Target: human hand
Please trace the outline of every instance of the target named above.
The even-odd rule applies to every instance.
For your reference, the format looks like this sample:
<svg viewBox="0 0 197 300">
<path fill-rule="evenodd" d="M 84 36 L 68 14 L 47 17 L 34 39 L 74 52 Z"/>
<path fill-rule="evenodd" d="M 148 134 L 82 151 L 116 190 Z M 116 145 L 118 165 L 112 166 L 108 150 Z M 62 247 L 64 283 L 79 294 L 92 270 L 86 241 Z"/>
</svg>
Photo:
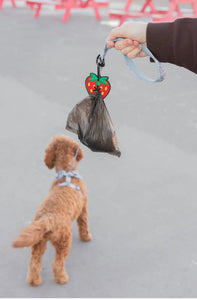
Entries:
<svg viewBox="0 0 197 300">
<path fill-rule="evenodd" d="M 135 22 L 126 22 L 121 26 L 113 29 L 110 34 L 107 45 L 110 48 L 114 47 L 118 50 L 121 50 L 122 53 L 126 55 L 130 58 L 143 57 L 147 56 L 146 55 L 145 53 L 141 51 L 141 47 L 140 43 L 144 43 L 146 46 L 146 35 L 147 23 Z M 125 38 L 125 39 L 118 41 L 114 43 L 113 40 L 120 37 Z"/>
</svg>

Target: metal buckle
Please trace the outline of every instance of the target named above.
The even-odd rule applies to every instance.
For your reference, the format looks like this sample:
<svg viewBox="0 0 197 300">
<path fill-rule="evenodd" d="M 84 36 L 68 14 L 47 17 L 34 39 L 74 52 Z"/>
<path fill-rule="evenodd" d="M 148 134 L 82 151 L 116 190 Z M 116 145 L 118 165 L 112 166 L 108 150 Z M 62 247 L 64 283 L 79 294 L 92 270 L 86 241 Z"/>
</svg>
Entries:
<svg viewBox="0 0 197 300">
<path fill-rule="evenodd" d="M 105 65 L 105 61 L 106 60 L 102 59 L 101 58 L 100 54 L 99 54 L 96 59 L 96 64 L 101 67 L 104 67 Z"/>
</svg>

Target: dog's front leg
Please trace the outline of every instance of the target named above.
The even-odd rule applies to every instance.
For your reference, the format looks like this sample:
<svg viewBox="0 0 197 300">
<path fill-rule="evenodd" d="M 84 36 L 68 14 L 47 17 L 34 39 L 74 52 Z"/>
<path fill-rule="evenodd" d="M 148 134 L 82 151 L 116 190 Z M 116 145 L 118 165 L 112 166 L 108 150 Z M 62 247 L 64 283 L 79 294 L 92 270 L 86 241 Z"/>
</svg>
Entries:
<svg viewBox="0 0 197 300">
<path fill-rule="evenodd" d="M 77 222 L 79 230 L 79 236 L 81 240 L 85 241 L 89 241 L 93 238 L 92 237 L 89 231 L 88 220 L 88 215 L 87 206 L 86 204 L 83 208 L 81 213 L 77 219 Z"/>
</svg>

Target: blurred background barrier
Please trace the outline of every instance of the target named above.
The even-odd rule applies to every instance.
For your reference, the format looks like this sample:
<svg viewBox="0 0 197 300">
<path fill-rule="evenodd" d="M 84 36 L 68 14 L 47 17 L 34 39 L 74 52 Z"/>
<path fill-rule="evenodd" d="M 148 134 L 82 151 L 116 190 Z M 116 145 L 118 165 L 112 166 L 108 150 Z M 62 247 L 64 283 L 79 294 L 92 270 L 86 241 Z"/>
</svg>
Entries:
<svg viewBox="0 0 197 300">
<path fill-rule="evenodd" d="M 176 19 L 177 18 L 184 17 L 184 12 L 180 9 L 179 5 L 182 4 L 187 4 L 192 5 L 190 9 L 185 12 L 189 13 L 189 17 L 197 17 L 197 0 L 169 0 L 169 6 L 167 10 L 161 10 L 157 9 L 155 5 L 159 1 L 155 0 L 156 1 L 150 0 L 145 0 L 141 8 L 137 11 L 135 11 L 131 10 L 131 5 L 139 0 L 127 0 L 123 11 L 117 10 L 113 10 L 109 12 L 109 18 L 112 19 L 116 19 L 116 18 L 120 19 L 120 21 L 119 26 L 123 24 L 128 18 L 140 18 L 147 17 L 151 18 L 154 22 L 161 21 L 172 21 Z"/>
<path fill-rule="evenodd" d="M 172 21 L 177 18 L 184 17 L 197 17 L 197 0 L 176 0 L 162 1 L 165 6 L 163 7 L 159 6 L 161 3 L 161 1 L 157 0 L 127 0 L 125 1 L 111 0 L 55 0 L 17 0 L 24 3 L 31 8 L 34 12 L 34 17 L 37 18 L 40 16 L 40 12 L 43 5 L 47 7 L 52 7 L 56 10 L 63 10 L 65 11 L 61 22 L 67 22 L 70 16 L 73 9 L 93 9 L 97 20 L 101 20 L 100 8 L 106 8 L 105 13 L 109 20 L 113 19 L 117 20 L 119 26 L 123 24 L 127 19 L 135 18 L 146 18 L 150 19 L 154 22 L 163 21 Z M 16 0 L 0 0 L 0 10 L 2 9 L 4 1 L 11 2 L 13 7 L 16 8 Z M 116 9 L 114 9 L 114 3 L 119 5 L 115 5 Z"/>
</svg>

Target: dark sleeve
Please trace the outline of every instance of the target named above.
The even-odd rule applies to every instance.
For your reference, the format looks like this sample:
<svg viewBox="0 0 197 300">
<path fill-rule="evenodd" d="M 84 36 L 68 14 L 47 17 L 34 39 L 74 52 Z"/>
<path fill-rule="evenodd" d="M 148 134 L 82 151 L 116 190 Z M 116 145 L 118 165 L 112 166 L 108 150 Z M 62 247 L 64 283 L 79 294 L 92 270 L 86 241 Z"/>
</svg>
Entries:
<svg viewBox="0 0 197 300">
<path fill-rule="evenodd" d="M 147 45 L 150 50 L 154 55 L 160 62 L 166 62 L 174 64 L 186 68 L 195 73 L 197 73 L 197 18 L 182 18 L 177 20 L 173 22 L 159 23 L 149 23 L 147 27 Z"/>
</svg>

